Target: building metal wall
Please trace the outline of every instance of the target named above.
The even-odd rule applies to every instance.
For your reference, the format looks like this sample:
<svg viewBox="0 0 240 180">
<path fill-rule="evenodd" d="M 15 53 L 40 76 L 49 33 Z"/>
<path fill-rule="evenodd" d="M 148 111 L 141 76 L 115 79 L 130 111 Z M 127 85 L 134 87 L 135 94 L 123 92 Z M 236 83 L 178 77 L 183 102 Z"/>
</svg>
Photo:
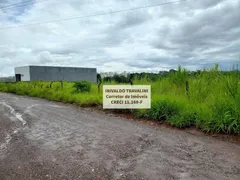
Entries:
<svg viewBox="0 0 240 180">
<path fill-rule="evenodd" d="M 21 81 L 30 81 L 30 70 L 29 66 L 24 66 L 26 67 L 16 67 L 15 70 L 15 74 L 21 74 Z"/>
<path fill-rule="evenodd" d="M 74 81 L 83 80 L 90 81 L 96 83 L 97 81 L 97 72 L 96 68 L 83 68 L 65 67 L 61 67 L 41 66 L 30 66 L 30 80 L 32 81 L 36 80 L 51 81 Z"/>
</svg>

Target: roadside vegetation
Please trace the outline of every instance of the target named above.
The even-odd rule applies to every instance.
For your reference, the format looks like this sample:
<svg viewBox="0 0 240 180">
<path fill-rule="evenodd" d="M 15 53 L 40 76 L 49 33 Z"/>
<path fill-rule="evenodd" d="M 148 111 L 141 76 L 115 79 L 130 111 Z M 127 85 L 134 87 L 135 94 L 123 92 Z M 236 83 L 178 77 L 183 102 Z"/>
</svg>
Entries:
<svg viewBox="0 0 240 180">
<path fill-rule="evenodd" d="M 185 69 L 179 67 L 177 71 L 172 71 L 162 74 L 132 74 L 127 77 L 121 76 L 102 78 L 98 75 L 98 80 L 99 84 L 95 84 L 83 81 L 77 82 L 34 82 L 0 83 L 0 91 L 43 98 L 51 100 L 77 104 L 82 107 L 91 106 L 102 106 L 102 85 L 111 84 L 120 84 L 151 85 L 152 90 L 152 107 L 149 111 L 144 109 L 131 111 L 125 110 L 125 112 L 132 113 L 136 117 L 146 118 L 152 120 L 166 122 L 173 126 L 181 128 L 186 128 L 194 126 L 206 132 L 215 133 L 240 134 L 240 73 L 235 66 L 231 71 L 225 72 L 219 71 L 218 64 L 214 68 L 206 69 L 191 73 Z"/>
</svg>

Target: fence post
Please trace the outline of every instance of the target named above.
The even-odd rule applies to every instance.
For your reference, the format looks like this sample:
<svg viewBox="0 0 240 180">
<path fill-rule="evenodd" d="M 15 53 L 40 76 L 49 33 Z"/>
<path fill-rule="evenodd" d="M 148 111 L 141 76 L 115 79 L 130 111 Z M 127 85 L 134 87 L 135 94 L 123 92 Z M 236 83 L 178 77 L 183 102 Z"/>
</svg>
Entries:
<svg viewBox="0 0 240 180">
<path fill-rule="evenodd" d="M 133 85 L 134 75 L 132 74 L 130 74 L 129 81 L 130 81 L 130 85 Z"/>
<path fill-rule="evenodd" d="M 59 81 L 61 82 L 61 89 L 63 89 L 63 81 Z"/>
<path fill-rule="evenodd" d="M 100 88 L 102 83 L 102 79 L 100 74 L 97 74 L 97 78 L 98 86 L 98 94 L 100 94 Z"/>
<path fill-rule="evenodd" d="M 189 83 L 190 82 L 186 81 L 186 94 L 189 95 Z"/>
<path fill-rule="evenodd" d="M 98 86 L 98 92 L 100 95 L 100 87 L 101 83 L 99 83 Z"/>
<path fill-rule="evenodd" d="M 50 84 L 50 88 L 52 88 L 52 84 L 55 82 L 51 82 Z"/>
</svg>

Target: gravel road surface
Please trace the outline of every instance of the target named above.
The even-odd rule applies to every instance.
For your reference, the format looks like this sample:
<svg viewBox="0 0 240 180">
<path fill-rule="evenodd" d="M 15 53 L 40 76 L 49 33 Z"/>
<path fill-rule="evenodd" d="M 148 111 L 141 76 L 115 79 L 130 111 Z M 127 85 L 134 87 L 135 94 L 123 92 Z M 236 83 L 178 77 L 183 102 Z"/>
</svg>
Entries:
<svg viewBox="0 0 240 180">
<path fill-rule="evenodd" d="M 25 97 L 2 93 L 0 93 L 0 180 L 51 180 L 70 180 L 107 179 L 111 180 L 120 179 L 139 180 L 143 179 L 156 180 L 169 180 L 173 179 L 192 180 L 203 180 L 207 179 L 212 180 L 240 180 L 240 145 L 215 139 L 211 137 L 193 135 L 185 132 L 164 127 L 157 127 L 148 125 L 141 122 L 133 121 L 118 117 L 75 107 L 71 105 L 66 105 L 33 98 Z"/>
</svg>

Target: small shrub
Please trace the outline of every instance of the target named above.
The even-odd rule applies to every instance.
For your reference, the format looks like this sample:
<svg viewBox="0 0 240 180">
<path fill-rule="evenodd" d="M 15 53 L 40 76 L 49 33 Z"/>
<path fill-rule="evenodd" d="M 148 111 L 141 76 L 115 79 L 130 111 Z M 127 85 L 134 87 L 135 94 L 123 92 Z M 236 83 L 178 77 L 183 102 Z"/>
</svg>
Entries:
<svg viewBox="0 0 240 180">
<path fill-rule="evenodd" d="M 87 81 L 77 81 L 75 82 L 74 83 L 73 88 L 75 88 L 74 93 L 89 92 L 91 91 L 91 83 Z"/>
</svg>

